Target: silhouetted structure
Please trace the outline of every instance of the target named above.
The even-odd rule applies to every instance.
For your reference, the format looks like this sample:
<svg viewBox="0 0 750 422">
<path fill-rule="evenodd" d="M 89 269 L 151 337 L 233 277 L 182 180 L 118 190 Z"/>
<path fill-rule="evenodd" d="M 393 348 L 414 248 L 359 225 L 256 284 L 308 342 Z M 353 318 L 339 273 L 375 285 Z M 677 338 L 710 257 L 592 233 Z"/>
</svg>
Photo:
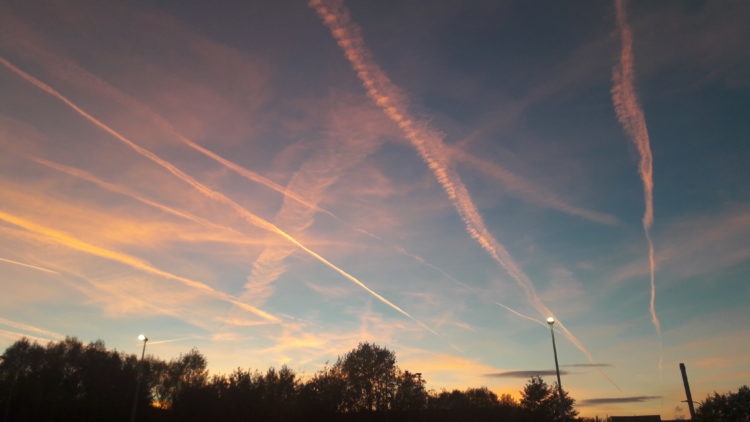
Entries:
<svg viewBox="0 0 750 422">
<path fill-rule="evenodd" d="M 660 415 L 647 415 L 645 416 L 614 416 L 610 417 L 610 422 L 662 422 Z"/>
<path fill-rule="evenodd" d="M 693 402 L 689 384 L 687 376 L 685 364 L 680 362 L 679 366 L 681 373 L 683 381 L 688 406 L 691 417 L 691 420 L 695 420 L 696 415 Z"/>
</svg>

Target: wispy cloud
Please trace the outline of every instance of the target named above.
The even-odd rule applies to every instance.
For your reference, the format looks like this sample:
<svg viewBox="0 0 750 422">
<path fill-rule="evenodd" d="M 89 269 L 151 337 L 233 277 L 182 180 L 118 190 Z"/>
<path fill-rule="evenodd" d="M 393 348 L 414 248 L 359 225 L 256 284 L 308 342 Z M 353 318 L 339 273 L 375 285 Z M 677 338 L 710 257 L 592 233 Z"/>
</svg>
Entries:
<svg viewBox="0 0 750 422">
<path fill-rule="evenodd" d="M 328 189 L 347 171 L 360 165 L 365 158 L 379 148 L 383 142 L 383 119 L 376 109 L 355 104 L 343 103 L 327 115 L 327 138 L 320 149 L 295 172 L 286 187 L 290 190 L 304 193 L 304 199 L 311 204 L 316 205 L 322 201 Z M 285 259 L 294 252 L 294 248 L 270 246 L 263 250 L 253 264 L 251 275 L 245 285 L 246 291 L 243 297 L 258 303 L 262 303 L 273 293 L 273 284 L 287 269 Z M 296 202 L 285 200 L 274 218 L 275 223 L 284 227 L 289 232 L 296 234 L 302 232 L 314 223 L 314 209 L 302 207 Z M 368 231 L 367 235 L 372 236 Z"/>
<path fill-rule="evenodd" d="M 250 212 L 240 205 L 223 194 L 205 186 L 172 164 L 160 158 L 155 154 L 132 141 L 94 117 L 48 85 L 17 67 L 5 59 L 0 57 L 1 64 L 35 86 L 56 98 L 98 127 L 111 135 L 117 140 L 126 144 L 139 154 L 157 164 L 188 184 L 204 195 L 211 199 L 229 206 L 251 224 L 281 236 L 305 252 L 359 286 L 388 306 L 417 323 L 430 332 L 435 333 L 432 329 L 395 304 L 371 289 L 357 278 L 337 266 L 301 243 L 295 238 L 270 222 Z M 254 312 L 263 314 L 267 318 L 275 318 L 265 312 L 237 301 L 238 305 Z"/>
<path fill-rule="evenodd" d="M 479 158 L 457 147 L 452 147 L 449 152 L 452 159 L 466 164 L 472 168 L 500 181 L 510 191 L 539 205 L 593 221 L 598 223 L 611 225 L 620 222 L 615 216 L 574 206 L 564 201 L 554 194 L 547 191 L 496 163 Z"/>
<path fill-rule="evenodd" d="M 620 33 L 621 49 L 619 64 L 613 69 L 613 79 L 612 98 L 618 119 L 636 147 L 640 156 L 639 171 L 643 184 L 645 207 L 642 223 L 648 246 L 650 281 L 650 312 L 652 322 L 659 336 L 661 336 L 661 326 L 655 308 L 655 267 L 654 248 L 650 231 L 654 221 L 653 210 L 653 192 L 654 188 L 653 173 L 653 158 L 651 150 L 649 135 L 643 111 L 639 103 L 634 84 L 634 58 L 632 49 L 633 39 L 632 32 L 628 24 L 625 7 L 624 0 L 616 0 L 616 10 L 617 26 Z"/>
</svg>

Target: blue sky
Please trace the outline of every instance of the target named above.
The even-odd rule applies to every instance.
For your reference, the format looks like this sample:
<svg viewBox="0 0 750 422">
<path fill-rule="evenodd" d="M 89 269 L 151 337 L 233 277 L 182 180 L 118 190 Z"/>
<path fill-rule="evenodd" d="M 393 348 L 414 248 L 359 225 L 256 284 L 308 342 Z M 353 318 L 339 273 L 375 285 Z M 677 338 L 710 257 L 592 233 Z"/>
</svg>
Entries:
<svg viewBox="0 0 750 422">
<path fill-rule="evenodd" d="M 486 385 L 499 393 L 517 392 L 526 380 L 487 374 L 553 369 L 549 335 L 541 321 L 552 312 L 568 331 L 557 331 L 561 365 L 604 364 L 603 368 L 569 367 L 562 383 L 580 403 L 582 414 L 653 413 L 685 415 L 677 363 L 686 362 L 696 397 L 740 386 L 750 374 L 748 331 L 740 322 L 747 315 L 750 217 L 748 124 L 750 60 L 746 56 L 750 7 L 742 3 L 624 1 L 619 13 L 615 3 L 587 1 L 578 3 L 363 1 L 308 3 L 301 2 L 217 2 L 208 9 L 203 2 L 47 2 L 7 4 L 0 13 L 0 90 L 0 190 L 1 346 L 25 335 L 45 341 L 71 335 L 135 353 L 138 332 L 149 334 L 149 353 L 168 359 L 195 346 L 207 355 L 212 371 L 285 364 L 308 375 L 361 341 L 374 341 L 395 351 L 403 368 L 424 373 L 432 389 Z M 637 143 L 645 134 L 653 160 L 654 311 L 661 325 L 661 336 L 651 320 L 649 251 L 642 222 L 645 200 Z M 622 68 L 625 58 L 634 70 L 623 91 L 640 132 L 628 131 L 614 104 L 615 69 Z M 629 403 L 584 404 L 585 399 L 642 397 Z"/>
</svg>

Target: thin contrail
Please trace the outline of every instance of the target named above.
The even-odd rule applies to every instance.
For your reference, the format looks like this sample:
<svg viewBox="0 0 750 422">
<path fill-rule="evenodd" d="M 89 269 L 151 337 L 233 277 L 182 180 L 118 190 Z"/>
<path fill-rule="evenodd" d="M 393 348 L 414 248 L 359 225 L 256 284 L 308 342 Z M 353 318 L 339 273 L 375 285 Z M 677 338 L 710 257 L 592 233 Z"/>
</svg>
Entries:
<svg viewBox="0 0 750 422">
<path fill-rule="evenodd" d="M 44 338 L 36 336 L 9 330 L 0 329 L 0 336 L 15 340 L 19 340 L 23 338 L 28 338 L 26 339 L 32 340 L 38 343 L 42 343 L 51 341 L 55 341 L 48 338 Z"/>
<path fill-rule="evenodd" d="M 279 321 L 276 317 L 255 307 L 241 302 L 232 296 L 214 289 L 204 283 L 164 271 L 154 267 L 144 261 L 126 254 L 109 250 L 90 244 L 65 233 L 60 232 L 6 212 L 0 210 L 0 220 L 16 225 L 36 234 L 40 234 L 61 244 L 80 251 L 124 264 L 136 269 L 174 280 L 193 288 L 198 289 L 225 301 L 236 305 L 268 320 Z"/>
<path fill-rule="evenodd" d="M 149 341 L 148 344 L 151 345 L 165 344 L 170 343 L 183 341 L 195 339 L 204 339 L 204 337 L 200 336 L 188 336 L 184 337 L 176 338 L 161 340 L 153 341 Z"/>
<path fill-rule="evenodd" d="M 14 321 L 4 318 L 0 317 L 0 324 L 4 325 L 18 329 L 35 332 L 58 340 L 64 340 L 65 336 L 59 333 L 58 333 L 40 328 L 27 324 Z"/>
<path fill-rule="evenodd" d="M 213 190 L 202 184 L 172 164 L 160 158 L 153 153 L 130 140 L 94 117 L 48 85 L 17 67 L 4 58 L 0 57 L 0 63 L 38 88 L 58 99 L 82 116 L 101 129 L 127 145 L 141 155 L 151 160 L 191 186 L 204 195 L 216 201 L 228 205 L 249 222 L 254 225 L 274 233 L 278 234 L 316 259 L 359 286 L 382 302 L 415 322 L 432 333 L 438 335 L 435 331 L 387 299 L 371 289 L 358 279 L 332 263 L 320 255 L 305 246 L 293 237 L 272 223 L 250 212 L 234 201 L 219 192 Z"/>
<path fill-rule="evenodd" d="M 501 181 L 508 190 L 518 192 L 524 197 L 539 205 L 603 224 L 612 225 L 618 223 L 618 219 L 612 215 L 582 208 L 574 206 L 565 202 L 552 193 L 547 192 L 523 178 L 502 167 L 497 164 L 472 155 L 457 147 L 450 147 L 449 151 L 452 158 L 467 164 L 472 168 Z"/>
<path fill-rule="evenodd" d="M 527 276 L 517 265 L 503 245 L 498 242 L 488 231 L 465 186 L 458 175 L 449 165 L 449 157 L 442 140 L 443 135 L 432 129 L 426 121 L 417 120 L 408 109 L 408 101 L 377 64 L 365 44 L 359 27 L 352 20 L 348 11 L 341 0 L 310 0 L 309 4 L 318 14 L 323 22 L 329 29 L 365 88 L 368 95 L 401 130 L 433 172 L 435 176 L 446 192 L 465 224 L 467 232 L 496 260 L 517 283 L 521 287 L 530 303 L 543 315 L 553 315 L 536 293 L 536 289 Z M 574 335 L 560 322 L 561 327 L 567 338 L 593 362 L 593 357 Z"/>
<path fill-rule="evenodd" d="M 246 235 L 230 227 L 224 226 L 194 215 L 190 213 L 170 207 L 144 197 L 130 190 L 123 186 L 101 180 L 92 174 L 84 170 L 64 165 L 37 157 L 28 155 L 27 158 L 37 163 L 52 169 L 94 184 L 106 190 L 126 196 L 167 213 L 192 221 L 205 227 L 228 232 L 242 237 L 246 237 Z"/>
<path fill-rule="evenodd" d="M 655 308 L 655 269 L 654 248 L 650 231 L 654 220 L 653 213 L 653 160 L 648 130 L 643 110 L 639 103 L 634 84 L 634 58 L 632 48 L 633 39 L 631 30 L 628 24 L 623 0 L 616 0 L 616 18 L 621 40 L 621 50 L 619 64 L 613 68 L 613 86 L 611 92 L 614 105 L 618 119 L 636 147 L 639 154 L 639 173 L 643 184 L 645 207 L 642 223 L 648 246 L 650 281 L 650 309 L 651 319 L 658 335 L 661 336 L 661 327 Z"/>
<path fill-rule="evenodd" d="M 17 265 L 33 269 L 40 271 L 59 275 L 60 273 L 56 271 L 46 268 L 30 264 L 20 262 L 9 259 L 4 258 L 0 258 L 0 261 Z"/>
<path fill-rule="evenodd" d="M 495 304 L 504 308 L 510 312 L 520 317 L 541 325 L 545 327 L 545 323 L 536 318 L 529 316 L 518 311 L 508 306 L 498 302 L 495 302 Z"/>
</svg>

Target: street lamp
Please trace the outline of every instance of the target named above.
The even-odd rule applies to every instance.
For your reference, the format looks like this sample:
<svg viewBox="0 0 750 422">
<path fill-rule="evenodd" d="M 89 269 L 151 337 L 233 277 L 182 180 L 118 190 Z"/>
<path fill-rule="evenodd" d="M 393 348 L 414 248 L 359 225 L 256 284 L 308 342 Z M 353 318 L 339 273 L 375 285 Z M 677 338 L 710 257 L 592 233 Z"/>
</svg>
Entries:
<svg viewBox="0 0 750 422">
<path fill-rule="evenodd" d="M 559 400 L 562 400 L 563 395 L 562 390 L 558 360 L 557 356 L 555 340 L 553 327 L 556 322 L 554 318 L 550 316 L 546 320 L 550 328 L 551 335 L 552 339 L 553 350 L 556 368 L 557 381 L 558 387 L 558 392 Z"/>
<path fill-rule="evenodd" d="M 135 417 L 136 413 L 138 396 L 139 392 L 142 375 L 142 371 L 138 371 L 137 375 L 136 385 L 132 408 L 131 413 L 131 422 L 135 422 Z M 139 362 L 138 369 L 142 366 L 142 362 L 144 358 L 145 354 L 145 350 L 148 339 L 143 333 L 138 336 L 139 341 L 143 342 L 141 358 Z"/>
</svg>

